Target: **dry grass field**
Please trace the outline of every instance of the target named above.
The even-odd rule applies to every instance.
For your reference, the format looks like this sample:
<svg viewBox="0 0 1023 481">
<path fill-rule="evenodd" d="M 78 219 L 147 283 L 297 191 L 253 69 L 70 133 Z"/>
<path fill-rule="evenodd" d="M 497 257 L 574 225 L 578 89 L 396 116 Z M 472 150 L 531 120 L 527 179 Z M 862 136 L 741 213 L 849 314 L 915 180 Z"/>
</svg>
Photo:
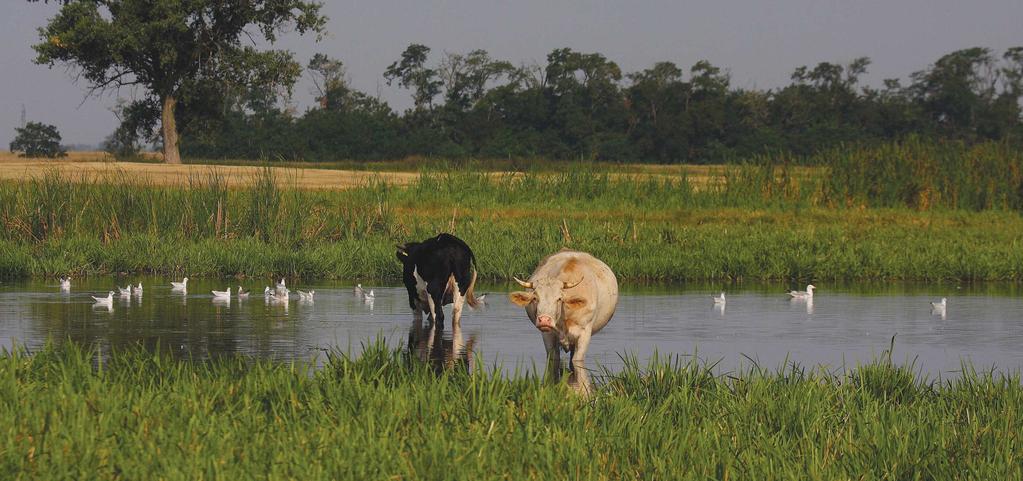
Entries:
<svg viewBox="0 0 1023 481">
<path fill-rule="evenodd" d="M 154 153 L 146 154 L 148 162 L 121 162 L 102 151 L 75 151 L 60 159 L 23 158 L 6 151 L 0 151 L 0 181 L 29 179 L 54 171 L 80 181 L 118 182 L 143 180 L 152 185 L 172 186 L 188 184 L 190 178 L 217 172 L 231 188 L 247 187 L 264 163 L 252 160 L 219 160 L 208 163 L 199 160 L 179 165 L 159 164 L 160 154 Z M 406 185 L 417 179 L 424 168 L 435 171 L 473 169 L 487 170 L 492 175 L 513 175 L 524 170 L 559 172 L 571 172 L 579 166 L 568 163 L 531 161 L 524 163 L 502 160 L 445 163 L 423 158 L 411 157 L 399 160 L 366 162 L 343 161 L 318 163 L 302 162 L 279 163 L 280 167 L 273 167 L 276 178 L 283 180 L 288 186 L 306 190 L 338 190 L 361 186 L 373 181 L 381 181 L 397 185 Z M 683 176 L 696 188 L 720 184 L 731 167 L 723 165 L 675 165 L 587 163 L 587 171 L 608 173 L 614 179 L 643 180 L 651 178 L 667 179 Z M 814 175 L 815 169 L 808 167 L 794 167 L 791 173 L 799 179 Z"/>
<path fill-rule="evenodd" d="M 141 162 L 118 162 L 104 152 L 71 152 L 67 157 L 55 160 L 21 158 L 4 151 L 0 156 L 0 180 L 22 180 L 41 176 L 48 172 L 56 171 L 69 179 L 117 182 L 122 181 L 144 181 L 148 184 L 166 186 L 187 185 L 191 178 L 204 177 L 215 172 L 233 188 L 244 187 L 250 184 L 261 167 L 253 165 L 249 166 L 188 164 L 179 165 Z M 361 186 L 373 180 L 380 180 L 395 184 L 406 184 L 418 178 L 418 174 L 409 172 L 382 172 L 288 167 L 274 167 L 275 176 L 300 189 L 317 190 L 335 190 Z"/>
</svg>

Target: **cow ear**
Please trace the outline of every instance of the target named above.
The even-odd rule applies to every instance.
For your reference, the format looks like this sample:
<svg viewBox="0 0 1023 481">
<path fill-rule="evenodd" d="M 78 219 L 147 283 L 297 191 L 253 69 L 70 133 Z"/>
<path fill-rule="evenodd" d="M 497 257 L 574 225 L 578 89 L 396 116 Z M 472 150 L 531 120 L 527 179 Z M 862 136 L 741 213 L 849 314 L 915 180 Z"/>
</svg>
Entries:
<svg viewBox="0 0 1023 481">
<path fill-rule="evenodd" d="M 535 298 L 535 294 L 528 292 L 520 291 L 509 293 L 509 299 L 515 304 L 524 307 L 532 302 Z"/>
<path fill-rule="evenodd" d="M 564 304 L 571 309 L 578 309 L 582 308 L 586 306 L 588 302 L 585 298 L 581 297 L 572 297 L 564 301 Z"/>
</svg>

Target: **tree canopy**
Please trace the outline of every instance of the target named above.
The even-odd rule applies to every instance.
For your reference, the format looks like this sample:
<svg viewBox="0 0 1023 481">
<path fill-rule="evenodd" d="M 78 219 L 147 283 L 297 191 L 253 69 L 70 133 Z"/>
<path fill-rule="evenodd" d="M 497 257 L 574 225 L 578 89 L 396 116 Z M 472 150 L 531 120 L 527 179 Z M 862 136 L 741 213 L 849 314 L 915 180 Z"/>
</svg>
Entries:
<svg viewBox="0 0 1023 481">
<path fill-rule="evenodd" d="M 22 157 L 39 157 L 54 158 L 66 156 L 66 151 L 61 145 L 61 136 L 55 126 L 36 122 L 28 122 L 22 127 L 16 128 L 16 136 L 9 146 L 10 152 L 20 152 Z"/>
<path fill-rule="evenodd" d="M 843 143 L 878 143 L 912 136 L 972 142 L 993 139 L 1023 144 L 1020 100 L 1023 95 L 1023 47 L 1010 48 L 1001 57 L 985 48 L 964 49 L 944 55 L 923 70 L 908 75 L 908 86 L 898 79 L 885 80 L 883 89 L 862 85 L 871 61 L 867 58 L 796 67 L 788 85 L 772 90 L 735 88 L 727 71 L 704 59 L 686 68 L 664 60 L 637 72 L 626 73 L 605 55 L 562 48 L 552 50 L 543 65 L 519 65 L 491 57 L 487 51 L 449 52 L 432 59 L 429 47 L 412 43 L 383 73 L 384 78 L 410 91 L 412 108 L 398 114 L 382 101 L 349 86 L 342 61 L 317 53 L 307 65 L 316 86 L 317 105 L 299 116 L 277 107 L 262 94 L 258 103 L 240 101 L 250 93 L 219 96 L 239 99 L 219 121 L 202 124 L 202 142 L 185 144 L 186 153 L 194 156 L 316 160 L 393 158 L 414 155 L 461 157 L 530 157 L 674 163 L 726 162 L 768 152 L 788 152 L 800 156 Z"/>
<path fill-rule="evenodd" d="M 47 65 L 63 64 L 72 67 L 94 92 L 138 85 L 147 93 L 140 103 L 159 107 L 149 112 L 159 112 L 165 161 L 172 163 L 180 162 L 176 110 L 180 101 L 208 93 L 213 85 L 218 89 L 236 88 L 289 90 L 301 73 L 300 67 L 288 51 L 256 49 L 256 42 L 273 43 L 281 32 L 293 30 L 300 34 L 324 32 L 326 18 L 320 14 L 320 4 L 310 0 L 62 0 L 59 11 L 39 32 L 40 42 L 33 47 L 37 53 L 36 63 Z"/>
</svg>

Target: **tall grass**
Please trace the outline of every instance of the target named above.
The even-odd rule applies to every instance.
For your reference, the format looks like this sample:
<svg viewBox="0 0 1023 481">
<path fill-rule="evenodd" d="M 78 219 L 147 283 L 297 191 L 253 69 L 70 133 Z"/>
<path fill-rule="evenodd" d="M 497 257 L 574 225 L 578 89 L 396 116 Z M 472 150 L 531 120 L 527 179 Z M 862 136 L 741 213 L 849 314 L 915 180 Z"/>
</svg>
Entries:
<svg viewBox="0 0 1023 481">
<path fill-rule="evenodd" d="M 620 373 L 605 375 L 592 399 L 580 399 L 561 385 L 547 385 L 534 376 L 505 377 L 499 370 L 469 372 L 453 370 L 436 375 L 428 367 L 381 344 L 372 344 L 356 359 L 336 352 L 320 370 L 305 361 L 285 364 L 241 358 L 189 363 L 137 350 L 103 355 L 67 343 L 32 353 L 19 350 L 0 356 L 0 417 L 6 433 L 0 439 L 0 467 L 15 477 L 41 479 L 624 479 L 1018 479 L 1022 474 L 1023 389 L 1019 376 L 975 372 L 967 367 L 958 379 L 931 382 L 885 360 L 843 373 L 788 365 L 775 371 L 757 367 L 723 376 L 708 366 L 671 357 L 643 365 L 631 361 Z"/>
<path fill-rule="evenodd" d="M 476 251 L 483 277 L 502 279 L 530 272 L 539 257 L 566 246 L 590 251 L 609 262 L 621 277 L 634 280 L 757 279 L 898 279 L 1023 280 L 1023 220 L 1015 209 L 1022 205 L 1017 173 L 1021 155 L 995 143 L 971 147 L 954 144 L 936 146 L 911 141 L 872 149 L 840 149 L 817 160 L 824 170 L 807 170 L 785 156 L 763 157 L 726 171 L 717 182 L 695 181 L 684 175 L 637 175 L 580 169 L 561 172 L 493 174 L 470 170 L 425 171 L 411 186 L 394 186 L 380 180 L 348 191 L 298 191 L 268 168 L 261 169 L 249 188 L 234 189 L 216 172 L 191 178 L 187 186 L 159 187 L 140 179 L 71 178 L 54 173 L 21 183 L 0 183 L 0 276 L 87 274 L 125 271 L 194 275 L 295 275 L 312 277 L 397 279 L 392 244 L 448 231 L 465 238 Z"/>
<path fill-rule="evenodd" d="M 1023 153 L 1006 143 L 985 143 L 969 146 L 953 142 L 929 142 L 919 139 L 912 139 L 905 142 L 885 144 L 868 148 L 862 147 L 845 147 L 817 155 L 816 163 L 827 166 L 828 173 L 823 187 L 829 202 L 838 205 L 863 205 L 875 207 L 906 206 L 922 210 L 936 208 L 982 210 L 994 209 L 1017 210 L 1023 209 Z"/>
</svg>

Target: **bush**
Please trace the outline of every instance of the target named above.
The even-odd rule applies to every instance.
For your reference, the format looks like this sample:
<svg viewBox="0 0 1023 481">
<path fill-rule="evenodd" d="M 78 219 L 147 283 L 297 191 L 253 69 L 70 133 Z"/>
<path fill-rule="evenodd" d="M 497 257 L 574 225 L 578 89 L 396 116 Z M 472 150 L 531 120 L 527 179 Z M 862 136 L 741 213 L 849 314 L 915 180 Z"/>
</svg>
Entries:
<svg viewBox="0 0 1023 481">
<path fill-rule="evenodd" d="M 40 157 L 55 158 L 65 156 L 66 152 L 60 145 L 61 137 L 55 126 L 34 122 L 28 122 L 24 127 L 16 128 L 17 135 L 10 145 L 10 152 L 21 152 L 21 157 Z"/>
</svg>

